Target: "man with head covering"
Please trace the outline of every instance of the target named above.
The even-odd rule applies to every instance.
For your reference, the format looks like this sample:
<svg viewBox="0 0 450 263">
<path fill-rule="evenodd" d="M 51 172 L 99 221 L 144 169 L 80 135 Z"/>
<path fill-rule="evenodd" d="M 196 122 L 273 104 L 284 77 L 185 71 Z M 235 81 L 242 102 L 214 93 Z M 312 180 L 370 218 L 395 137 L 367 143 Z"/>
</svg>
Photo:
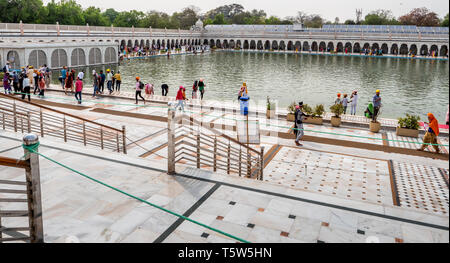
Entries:
<svg viewBox="0 0 450 263">
<path fill-rule="evenodd" d="M 337 95 L 336 101 L 335 99 L 335 104 L 342 104 L 341 95 L 339 92 Z"/>
<path fill-rule="evenodd" d="M 205 86 L 203 78 L 201 78 L 198 84 L 201 97 L 201 100 L 203 100 L 203 98 L 205 91 Z"/>
<path fill-rule="evenodd" d="M 422 151 L 431 144 L 434 148 L 436 152 L 437 153 L 441 152 L 440 151 L 437 140 L 437 136 L 439 135 L 439 125 L 437 120 L 431 112 L 427 114 L 429 122 L 427 126 L 425 127 L 429 126 L 428 127 L 427 131 L 423 139 L 423 145 L 418 150 L 418 151 Z"/>
<path fill-rule="evenodd" d="M 179 103 L 175 106 L 175 110 L 176 110 L 179 108 L 177 107 L 181 107 L 181 109 L 184 113 L 184 103 L 186 99 L 185 88 L 182 86 L 180 86 L 178 91 L 177 94 L 176 99 L 178 102 Z"/>
<path fill-rule="evenodd" d="M 374 112 L 372 116 L 372 122 L 377 122 L 377 118 L 381 105 L 381 103 L 380 90 L 376 90 L 376 93 L 374 97 L 372 103 L 373 101 Z"/>
<path fill-rule="evenodd" d="M 358 96 L 356 89 L 352 94 L 350 98 L 351 111 L 351 115 L 356 115 L 356 111 Z"/>
<path fill-rule="evenodd" d="M 248 96 L 248 92 L 247 88 L 246 83 L 243 83 L 243 86 L 242 86 L 238 95 L 238 99 L 240 103 L 240 114 L 246 116 L 248 115 L 249 107 L 249 101 L 250 97 Z"/>
<path fill-rule="evenodd" d="M 299 102 L 299 105 L 296 106 L 295 119 L 295 126 L 294 133 L 296 136 L 295 144 L 298 146 L 304 146 L 298 142 L 303 138 L 304 134 L 303 121 L 305 120 L 307 115 L 302 111 L 303 107 L 303 102 Z"/>
</svg>

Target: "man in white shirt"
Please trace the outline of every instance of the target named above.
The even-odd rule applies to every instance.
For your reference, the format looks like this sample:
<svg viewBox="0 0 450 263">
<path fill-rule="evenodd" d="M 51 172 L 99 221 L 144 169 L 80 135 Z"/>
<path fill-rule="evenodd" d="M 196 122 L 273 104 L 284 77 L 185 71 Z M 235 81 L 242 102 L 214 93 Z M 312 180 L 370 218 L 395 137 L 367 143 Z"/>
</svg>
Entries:
<svg viewBox="0 0 450 263">
<path fill-rule="evenodd" d="M 26 95 L 28 96 L 28 101 L 31 101 L 30 94 L 30 79 L 26 77 L 23 80 L 23 87 L 22 100 L 24 100 Z"/>
<path fill-rule="evenodd" d="M 110 70 L 111 69 L 107 69 L 106 82 L 107 80 L 107 89 L 109 90 L 110 94 L 113 92 L 112 89 L 112 80 L 113 76 Z"/>
<path fill-rule="evenodd" d="M 356 89 L 352 94 L 350 98 L 351 110 L 351 115 L 356 115 L 357 99 L 358 101 L 359 94 L 358 96 Z"/>
</svg>

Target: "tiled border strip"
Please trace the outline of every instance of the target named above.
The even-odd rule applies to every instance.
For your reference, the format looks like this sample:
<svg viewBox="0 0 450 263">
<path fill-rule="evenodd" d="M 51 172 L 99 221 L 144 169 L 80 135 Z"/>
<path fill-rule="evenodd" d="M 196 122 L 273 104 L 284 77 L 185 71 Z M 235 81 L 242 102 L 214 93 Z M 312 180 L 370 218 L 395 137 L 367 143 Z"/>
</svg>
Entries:
<svg viewBox="0 0 450 263">
<path fill-rule="evenodd" d="M 390 178 L 391 189 L 392 193 L 393 203 L 395 206 L 401 206 L 400 199 L 399 200 L 398 190 L 396 182 L 395 173 L 393 162 L 393 160 L 387 160 L 388 167 Z"/>
<path fill-rule="evenodd" d="M 205 194 L 192 206 L 183 214 L 183 216 L 188 217 L 193 213 L 211 196 L 221 185 L 220 183 L 217 183 Z M 152 242 L 155 243 L 161 243 L 177 229 L 185 220 L 186 219 L 180 218 L 179 218 L 157 238 Z"/>
<path fill-rule="evenodd" d="M 443 178 L 445 183 L 446 183 L 448 189 L 449 187 L 450 189 L 449 184 L 448 170 L 447 173 L 445 172 L 443 168 L 438 168 L 439 171 Z"/>
</svg>

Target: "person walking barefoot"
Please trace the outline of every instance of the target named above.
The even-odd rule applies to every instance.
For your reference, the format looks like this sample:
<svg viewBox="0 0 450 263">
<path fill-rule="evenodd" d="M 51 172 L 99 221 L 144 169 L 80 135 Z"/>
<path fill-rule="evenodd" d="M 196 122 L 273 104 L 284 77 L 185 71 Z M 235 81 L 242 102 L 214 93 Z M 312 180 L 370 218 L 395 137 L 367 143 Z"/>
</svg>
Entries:
<svg viewBox="0 0 450 263">
<path fill-rule="evenodd" d="M 141 80 L 140 82 L 140 77 L 136 77 L 136 95 L 135 93 L 136 103 L 134 104 L 138 104 L 138 97 L 140 97 L 143 101 L 145 105 L 145 100 L 142 96 L 142 93 L 141 95 L 143 88 L 144 90 L 144 85 Z"/>
</svg>

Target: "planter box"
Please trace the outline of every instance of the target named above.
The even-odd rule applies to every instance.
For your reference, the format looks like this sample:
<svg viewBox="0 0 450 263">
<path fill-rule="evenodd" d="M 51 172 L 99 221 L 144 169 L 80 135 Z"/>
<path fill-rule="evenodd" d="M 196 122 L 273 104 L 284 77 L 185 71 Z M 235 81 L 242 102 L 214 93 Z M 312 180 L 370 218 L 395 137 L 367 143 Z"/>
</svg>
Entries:
<svg viewBox="0 0 450 263">
<path fill-rule="evenodd" d="M 304 121 L 304 123 L 319 125 L 322 125 L 323 123 L 323 118 L 315 117 L 307 117 Z M 340 123 L 339 124 L 340 126 Z"/>
<path fill-rule="evenodd" d="M 339 127 L 341 124 L 341 118 L 339 117 L 332 116 L 330 121 L 331 121 L 332 126 L 335 127 Z"/>
<path fill-rule="evenodd" d="M 287 116 L 287 121 L 289 121 L 294 122 L 295 120 L 295 114 L 288 113 Z"/>
<path fill-rule="evenodd" d="M 381 128 L 381 124 L 378 122 L 370 122 L 369 128 L 370 126 L 370 131 L 374 133 L 378 133 Z"/>
<path fill-rule="evenodd" d="M 275 116 L 275 110 L 266 110 L 266 117 L 269 119 L 273 119 Z"/>
<path fill-rule="evenodd" d="M 396 130 L 396 135 L 399 136 L 409 137 L 418 138 L 419 136 L 419 130 L 403 128 L 397 127 Z"/>
</svg>

